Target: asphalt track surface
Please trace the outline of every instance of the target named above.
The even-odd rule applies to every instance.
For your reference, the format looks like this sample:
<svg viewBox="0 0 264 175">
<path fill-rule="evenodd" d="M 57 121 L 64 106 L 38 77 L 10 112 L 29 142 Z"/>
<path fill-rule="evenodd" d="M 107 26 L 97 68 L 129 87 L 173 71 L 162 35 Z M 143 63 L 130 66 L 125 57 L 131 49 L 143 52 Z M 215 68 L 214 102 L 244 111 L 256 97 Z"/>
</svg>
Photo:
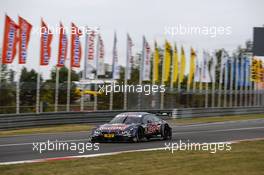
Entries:
<svg viewBox="0 0 264 175">
<path fill-rule="evenodd" d="M 37 150 L 33 151 L 33 143 L 40 142 L 54 141 L 56 140 L 69 143 L 71 142 L 76 143 L 88 143 L 89 132 L 79 132 L 57 133 L 41 134 L 25 135 L 5 137 L 0 137 L 0 164 L 6 162 L 24 161 L 29 160 L 41 159 L 60 158 L 68 156 L 85 155 L 103 153 L 107 153 L 123 151 L 146 149 L 165 147 L 165 142 L 179 143 L 180 139 L 183 142 L 200 143 L 225 142 L 239 140 L 260 138 L 264 138 L 264 119 L 255 119 L 257 120 L 238 121 L 224 122 L 203 124 L 199 124 L 180 126 L 172 126 L 173 130 L 173 139 L 169 141 L 158 140 L 160 139 L 138 143 L 100 143 L 99 147 L 100 147 L 99 151 L 86 151 L 83 153 L 79 153 L 76 151 L 46 151 L 40 154 Z"/>
</svg>

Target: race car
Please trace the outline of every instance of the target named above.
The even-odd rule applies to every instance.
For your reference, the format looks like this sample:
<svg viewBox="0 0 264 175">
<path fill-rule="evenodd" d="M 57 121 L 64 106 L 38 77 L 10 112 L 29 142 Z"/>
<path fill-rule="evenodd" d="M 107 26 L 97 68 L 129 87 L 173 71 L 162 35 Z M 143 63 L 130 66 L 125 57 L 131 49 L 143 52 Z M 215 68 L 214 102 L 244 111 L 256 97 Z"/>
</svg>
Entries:
<svg viewBox="0 0 264 175">
<path fill-rule="evenodd" d="M 121 113 L 116 116 L 108 123 L 101 125 L 96 128 L 92 130 L 90 138 L 92 142 L 107 142 L 114 141 L 135 142 L 139 142 L 145 140 L 149 140 L 157 137 L 161 138 L 165 140 L 167 139 L 171 139 L 172 135 L 172 130 L 168 123 L 157 116 L 157 115 L 145 112 L 128 112 L 124 113 Z"/>
</svg>

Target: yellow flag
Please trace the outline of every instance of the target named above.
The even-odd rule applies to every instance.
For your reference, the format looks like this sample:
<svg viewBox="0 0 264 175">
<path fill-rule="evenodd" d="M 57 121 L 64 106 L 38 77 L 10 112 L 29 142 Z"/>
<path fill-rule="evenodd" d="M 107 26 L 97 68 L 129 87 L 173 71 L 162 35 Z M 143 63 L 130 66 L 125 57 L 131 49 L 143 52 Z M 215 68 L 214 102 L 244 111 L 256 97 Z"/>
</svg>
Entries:
<svg viewBox="0 0 264 175">
<path fill-rule="evenodd" d="M 251 70 L 251 81 L 256 82 L 258 82 L 259 78 L 258 75 L 259 77 L 259 69 L 258 71 L 259 61 L 255 58 L 252 59 Z"/>
<path fill-rule="evenodd" d="M 157 43 L 155 41 L 155 46 L 154 57 L 153 64 L 154 62 L 153 67 L 153 81 L 155 82 L 159 80 L 159 51 L 157 47 Z"/>
<path fill-rule="evenodd" d="M 262 61 L 260 60 L 258 60 L 257 65 L 257 82 L 261 82 L 262 81 L 261 78 L 262 78 L 261 73 L 262 65 Z"/>
<path fill-rule="evenodd" d="M 188 81 L 188 85 L 192 85 L 190 84 L 192 83 L 195 70 L 195 60 L 196 56 L 195 52 L 193 48 L 191 48 L 191 52 L 190 63 L 190 67 Z"/>
<path fill-rule="evenodd" d="M 176 45 L 174 46 L 173 57 L 173 79 L 172 80 L 174 84 L 177 80 L 178 78 L 178 70 L 179 72 L 178 65 L 178 54 Z"/>
<path fill-rule="evenodd" d="M 182 83 L 184 78 L 185 70 L 186 60 L 184 50 L 182 46 L 181 48 L 181 56 L 180 69 L 179 82 Z"/>
<path fill-rule="evenodd" d="M 165 53 L 163 66 L 164 76 L 163 82 L 165 82 L 169 80 L 170 69 L 171 61 L 171 46 L 166 40 L 165 43 Z"/>
</svg>

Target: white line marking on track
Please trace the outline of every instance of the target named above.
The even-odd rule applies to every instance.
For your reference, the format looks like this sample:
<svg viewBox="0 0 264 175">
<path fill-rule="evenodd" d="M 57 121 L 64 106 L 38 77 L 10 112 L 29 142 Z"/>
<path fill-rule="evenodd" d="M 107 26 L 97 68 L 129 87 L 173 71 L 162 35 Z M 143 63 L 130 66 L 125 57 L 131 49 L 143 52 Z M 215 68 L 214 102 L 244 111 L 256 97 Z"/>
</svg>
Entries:
<svg viewBox="0 0 264 175">
<path fill-rule="evenodd" d="M 16 146 L 28 145 L 32 145 L 33 143 L 34 142 L 29 142 L 27 143 L 20 143 L 10 144 L 6 144 L 0 145 L 0 147 Z M 80 139 L 76 140 L 50 140 L 50 142 L 56 142 L 54 141 L 61 142 L 75 142 L 84 141 L 88 141 L 91 139 Z M 47 141 L 38 141 L 36 142 L 41 143 L 45 142 Z"/>
<path fill-rule="evenodd" d="M 30 160 L 20 161 L 6 162 L 0 163 L 0 165 L 9 165 L 16 164 L 33 163 L 38 163 L 51 161 L 62 160 L 68 160 L 82 158 L 100 157 L 101 156 L 116 155 L 126 153 L 138 152 L 147 151 L 151 151 L 164 150 L 167 148 L 163 147 L 161 147 L 159 148 L 141 149 L 136 150 L 122 151 L 107 153 L 92 154 L 88 155 L 69 156 L 63 157 L 48 158 L 44 159 L 40 159 Z M 253 138 L 255 139 L 251 139 L 237 140 L 229 141 L 229 143 L 239 143 L 245 141 L 251 141 L 264 140 L 264 138 Z M 223 142 L 213 142 L 216 143 L 225 143 Z"/>
<path fill-rule="evenodd" d="M 249 130 L 260 129 L 264 129 L 264 127 L 250 127 L 248 128 L 237 128 L 231 129 L 215 130 L 204 130 L 192 131 L 176 132 L 172 133 L 175 134 L 179 134 L 194 133 L 199 133 L 214 132 L 223 132 L 234 131 Z"/>
</svg>

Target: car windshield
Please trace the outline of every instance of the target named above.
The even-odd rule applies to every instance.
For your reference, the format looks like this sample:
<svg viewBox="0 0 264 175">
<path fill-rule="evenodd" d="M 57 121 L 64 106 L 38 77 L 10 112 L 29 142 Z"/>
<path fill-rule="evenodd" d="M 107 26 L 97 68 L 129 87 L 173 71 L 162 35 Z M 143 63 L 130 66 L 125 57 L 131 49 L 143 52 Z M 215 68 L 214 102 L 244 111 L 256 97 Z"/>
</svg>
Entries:
<svg viewBox="0 0 264 175">
<path fill-rule="evenodd" d="M 125 124 L 139 123 L 140 121 L 140 117 L 136 116 L 131 116 L 119 115 L 121 116 L 116 116 L 115 118 L 110 121 L 110 124 L 124 123 Z"/>
</svg>

